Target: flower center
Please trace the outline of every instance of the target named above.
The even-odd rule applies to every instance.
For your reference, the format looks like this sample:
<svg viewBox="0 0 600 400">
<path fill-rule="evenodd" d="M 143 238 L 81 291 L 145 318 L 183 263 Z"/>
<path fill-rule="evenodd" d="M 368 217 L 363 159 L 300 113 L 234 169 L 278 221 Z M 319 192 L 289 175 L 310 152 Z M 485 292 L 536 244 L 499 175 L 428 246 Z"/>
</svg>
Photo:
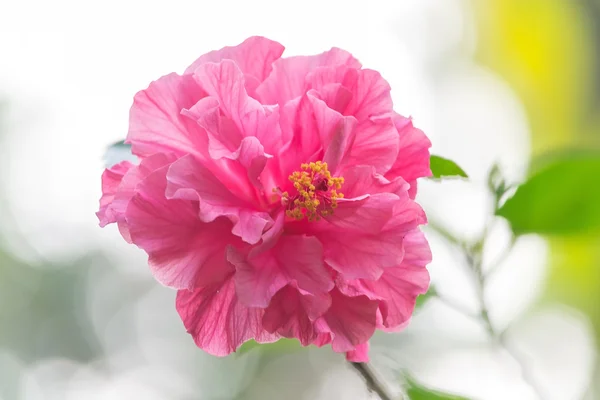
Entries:
<svg viewBox="0 0 600 400">
<path fill-rule="evenodd" d="M 305 216 L 310 221 L 320 220 L 322 216 L 332 215 L 335 209 L 338 205 L 337 199 L 344 197 L 343 193 L 338 192 L 344 182 L 344 177 L 332 177 L 325 162 L 318 161 L 309 163 L 301 164 L 301 171 L 295 171 L 288 177 L 297 191 L 297 195 L 291 196 L 286 192 L 281 193 L 282 203 L 286 208 L 286 215 L 297 220 L 302 220 Z"/>
</svg>

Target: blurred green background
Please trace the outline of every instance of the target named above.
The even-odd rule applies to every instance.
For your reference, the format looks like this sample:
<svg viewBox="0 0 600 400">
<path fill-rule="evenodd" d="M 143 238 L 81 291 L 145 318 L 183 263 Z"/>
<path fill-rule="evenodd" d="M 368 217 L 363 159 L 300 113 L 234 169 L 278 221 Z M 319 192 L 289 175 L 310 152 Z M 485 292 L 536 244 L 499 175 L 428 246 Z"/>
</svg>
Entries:
<svg viewBox="0 0 600 400">
<path fill-rule="evenodd" d="M 600 2 L 592 0 L 579 1 L 541 0 L 493 0 L 475 2 L 479 36 L 477 58 L 504 78 L 518 94 L 526 109 L 531 128 L 532 154 L 533 159 L 546 154 L 574 149 L 600 149 Z M 557 300 L 578 308 L 589 315 L 600 336 L 600 236 L 592 234 L 549 238 L 551 246 L 550 273 L 545 295 L 546 300 Z M 598 186 L 598 182 L 588 182 Z"/>
<path fill-rule="evenodd" d="M 475 2 L 479 36 L 477 59 L 502 76 L 518 94 L 526 109 L 531 129 L 532 157 L 575 148 L 600 150 L 600 2 L 593 0 L 572 1 L 548 0 L 493 0 Z M 600 237 L 597 233 L 549 238 L 551 252 L 547 286 L 544 295 L 544 301 L 558 301 L 577 308 L 589 316 L 595 328 L 596 336 L 600 341 Z M 600 177 L 589 184 L 598 186 Z"/>
</svg>

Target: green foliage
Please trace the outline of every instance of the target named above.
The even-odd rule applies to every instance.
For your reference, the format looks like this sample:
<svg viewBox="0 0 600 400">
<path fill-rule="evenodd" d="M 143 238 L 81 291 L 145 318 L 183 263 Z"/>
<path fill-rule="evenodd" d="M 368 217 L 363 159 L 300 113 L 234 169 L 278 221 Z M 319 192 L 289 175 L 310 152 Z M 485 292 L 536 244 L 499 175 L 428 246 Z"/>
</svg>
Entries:
<svg viewBox="0 0 600 400">
<path fill-rule="evenodd" d="M 454 162 L 448 159 L 435 155 L 431 155 L 430 160 L 430 166 L 432 173 L 432 179 L 451 178 L 468 178 L 468 176 L 463 169 Z"/>
<path fill-rule="evenodd" d="M 263 353 L 267 354 L 281 354 L 295 352 L 301 349 L 302 347 L 299 342 L 295 339 L 286 339 L 284 338 L 272 343 L 266 343 L 264 344 L 258 343 L 254 340 L 250 340 L 242 344 L 236 351 L 236 356 L 241 356 L 254 350 L 259 350 Z"/>
<path fill-rule="evenodd" d="M 571 153 L 555 159 L 537 172 L 517 188 L 514 196 L 510 198 L 497 210 L 496 214 L 507 219 L 510 223 L 515 234 L 535 233 L 544 234 L 568 234 L 592 232 L 600 231 L 600 185 L 598 185 L 600 174 L 600 154 L 575 154 Z"/>
<path fill-rule="evenodd" d="M 489 190 L 493 194 L 495 201 L 495 210 L 497 210 L 501 201 L 503 197 L 511 187 L 506 181 L 503 176 L 502 172 L 498 164 L 494 164 L 491 169 L 488 175 L 487 185 Z"/>
<path fill-rule="evenodd" d="M 410 400 L 468 400 L 467 398 L 449 394 L 446 394 L 438 391 L 432 390 L 423 386 L 410 377 L 407 377 L 406 380 L 407 385 L 406 392 Z"/>
<path fill-rule="evenodd" d="M 243 355 L 259 347 L 261 344 L 253 340 L 249 340 L 241 345 L 236 351 L 236 355 L 239 356 Z"/>
<path fill-rule="evenodd" d="M 107 262 L 100 254 L 90 253 L 87 257 L 76 260 L 71 264 L 57 266 L 47 261 L 40 265 L 31 265 L 17 259 L 0 247 L 0 348 L 9 349 L 21 360 L 32 363 L 45 358 L 61 357 L 86 362 L 98 357 L 101 346 L 94 333 L 91 323 L 86 314 L 85 302 L 80 300 L 82 288 L 90 272 L 89 265 L 96 261 L 100 264 Z M 0 398 L 4 395 L 0 383 Z"/>
</svg>

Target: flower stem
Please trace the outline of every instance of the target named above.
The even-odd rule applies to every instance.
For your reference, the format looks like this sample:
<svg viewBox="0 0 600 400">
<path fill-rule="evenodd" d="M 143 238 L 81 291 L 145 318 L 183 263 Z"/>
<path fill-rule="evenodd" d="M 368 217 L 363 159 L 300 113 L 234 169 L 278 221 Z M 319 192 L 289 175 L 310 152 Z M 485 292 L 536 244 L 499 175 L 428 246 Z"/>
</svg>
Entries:
<svg viewBox="0 0 600 400">
<path fill-rule="evenodd" d="M 436 231 L 452 245 L 457 247 L 464 253 L 467 264 L 474 276 L 474 280 L 479 306 L 479 313 L 474 315 L 459 304 L 457 304 L 438 294 L 438 298 L 448 306 L 468 317 L 479 320 L 483 325 L 490 338 L 516 362 L 520 367 L 522 379 L 533 391 L 540 400 L 546 400 L 544 392 L 537 384 L 527 363 L 520 354 L 514 351 L 508 344 L 505 337 L 505 332 L 498 331 L 494 326 L 489 315 L 489 311 L 485 294 L 487 279 L 498 270 L 511 252 L 517 239 L 513 236 L 504 252 L 489 267 L 487 273 L 484 273 L 483 268 L 482 255 L 483 245 L 491 228 L 493 220 L 487 222 L 476 246 L 470 246 L 454 237 L 445 228 L 440 225 L 432 225 L 433 229 Z"/>
<path fill-rule="evenodd" d="M 546 398 L 542 390 L 537 384 L 527 364 L 519 354 L 509 347 L 505 337 L 505 332 L 498 331 L 493 325 L 489 316 L 489 311 L 485 297 L 486 280 L 489 275 L 484 274 L 480 257 L 475 257 L 467 256 L 467 260 L 475 275 L 475 281 L 480 308 L 480 318 L 485 328 L 489 335 L 506 353 L 510 355 L 520 368 L 523 381 L 533 390 L 539 400 L 543 400 Z M 515 240 L 511 240 L 511 244 L 505 253 L 511 252 Z M 491 271 L 495 272 L 497 267 L 496 263 Z"/>
<path fill-rule="evenodd" d="M 365 381 L 368 390 L 377 394 L 381 400 L 392 400 L 392 398 L 386 391 L 383 384 L 378 380 L 373 372 L 367 363 L 350 362 L 353 368 L 359 372 Z"/>
</svg>

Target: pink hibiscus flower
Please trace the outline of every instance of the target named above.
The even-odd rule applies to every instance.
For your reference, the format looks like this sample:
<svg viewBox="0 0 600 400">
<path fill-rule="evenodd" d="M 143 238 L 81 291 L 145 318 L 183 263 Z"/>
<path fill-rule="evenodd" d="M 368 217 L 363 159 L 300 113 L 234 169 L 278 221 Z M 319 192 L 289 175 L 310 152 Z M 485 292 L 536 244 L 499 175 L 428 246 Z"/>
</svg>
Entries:
<svg viewBox="0 0 600 400">
<path fill-rule="evenodd" d="M 394 112 L 388 83 L 375 71 L 364 68 L 349 52 L 334 48 L 319 55 L 282 58 L 283 46 L 264 37 L 252 37 L 240 44 L 203 55 L 181 74 L 172 73 L 161 78 L 136 95 L 131 111 L 127 142 L 140 161 L 138 165 L 123 161 L 104 172 L 99 217 L 101 226 L 116 222 L 123 237 L 148 253 L 151 271 L 160 283 L 178 289 L 176 308 L 198 347 L 218 357 L 232 353 L 245 341 L 272 342 L 282 337 L 298 339 L 303 346 L 330 344 L 335 352 L 345 352 L 351 361 L 367 361 L 368 341 L 376 329 L 393 332 L 408 324 L 418 295 L 426 292 L 430 278 L 425 266 L 432 260 L 428 244 L 418 227 L 426 221 L 424 212 L 414 200 L 417 178 L 429 175 L 429 139 L 406 118 Z"/>
</svg>

